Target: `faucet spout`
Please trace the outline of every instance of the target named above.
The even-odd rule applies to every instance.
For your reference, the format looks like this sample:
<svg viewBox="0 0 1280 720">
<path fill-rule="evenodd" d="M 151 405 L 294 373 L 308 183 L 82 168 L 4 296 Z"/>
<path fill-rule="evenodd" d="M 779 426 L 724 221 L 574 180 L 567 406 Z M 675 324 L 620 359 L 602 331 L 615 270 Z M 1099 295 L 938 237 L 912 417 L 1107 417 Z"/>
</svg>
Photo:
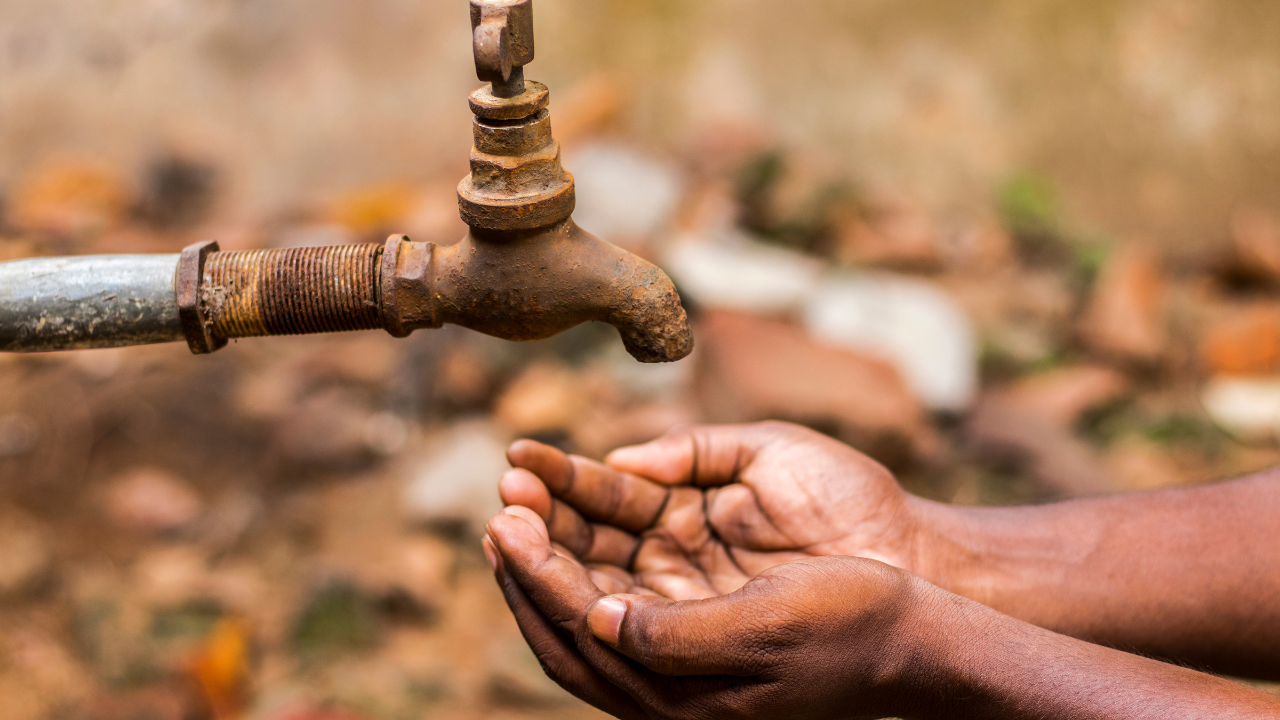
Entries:
<svg viewBox="0 0 1280 720">
<path fill-rule="evenodd" d="M 569 218 L 547 227 L 528 231 L 505 232 L 475 229 L 459 243 L 444 247 L 412 242 L 402 236 L 392 236 L 384 253 L 396 266 L 384 268 L 384 308 L 400 320 L 395 335 L 450 323 L 508 340 L 527 341 L 545 339 L 586 321 L 602 321 L 616 326 L 627 350 L 641 362 L 672 362 L 690 354 L 693 338 L 675 286 L 659 268 L 582 230 Z"/>
</svg>

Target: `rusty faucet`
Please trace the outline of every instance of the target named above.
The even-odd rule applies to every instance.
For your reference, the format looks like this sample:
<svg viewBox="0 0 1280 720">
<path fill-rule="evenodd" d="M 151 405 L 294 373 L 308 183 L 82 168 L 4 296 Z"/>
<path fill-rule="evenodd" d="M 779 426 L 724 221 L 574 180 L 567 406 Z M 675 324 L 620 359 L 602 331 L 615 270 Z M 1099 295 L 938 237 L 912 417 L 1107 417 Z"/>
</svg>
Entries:
<svg viewBox="0 0 1280 720">
<path fill-rule="evenodd" d="M 561 166 L 560 149 L 551 132 L 548 88 L 524 78 L 524 67 L 534 59 L 532 0 L 469 0 L 477 77 L 489 83 L 470 95 L 474 134 L 470 174 L 458 186 L 459 212 L 471 230 L 461 242 L 446 247 L 394 234 L 385 244 L 224 252 L 212 241 L 191 246 L 178 255 L 133 255 L 34 259 L 0 263 L 0 351 L 27 352 L 125 346 L 186 340 L 194 354 L 212 353 L 234 338 L 317 333 L 381 328 L 398 337 L 450 323 L 509 340 L 542 340 L 588 320 L 614 324 L 630 354 L 644 363 L 683 359 L 693 348 L 687 319 L 673 284 L 661 269 L 580 229 L 571 218 L 575 203 L 574 177 Z"/>
</svg>

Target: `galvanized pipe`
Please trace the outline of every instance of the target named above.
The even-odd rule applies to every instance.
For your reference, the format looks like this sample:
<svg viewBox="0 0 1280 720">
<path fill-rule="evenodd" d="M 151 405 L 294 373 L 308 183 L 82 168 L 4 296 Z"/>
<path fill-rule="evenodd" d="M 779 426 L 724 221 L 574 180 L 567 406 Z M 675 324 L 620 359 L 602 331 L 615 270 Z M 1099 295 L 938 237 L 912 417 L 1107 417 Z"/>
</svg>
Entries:
<svg viewBox="0 0 1280 720">
<path fill-rule="evenodd" d="M 0 263 L 0 352 L 32 352 L 117 347 L 172 342 L 184 340 L 175 293 L 175 277 L 180 255 L 117 255 L 29 259 Z"/>
<path fill-rule="evenodd" d="M 217 253 L 215 244 L 194 264 L 196 245 L 183 255 L 131 255 L 46 258 L 0 263 L 0 352 L 36 352 L 130 346 L 187 340 L 197 353 L 212 352 L 230 339 L 275 335 L 292 335 L 386 328 L 381 299 L 382 245 L 358 245 Z M 184 307 L 181 289 L 184 272 L 190 289 L 189 307 Z M 197 319 L 184 324 L 184 310 Z"/>
</svg>

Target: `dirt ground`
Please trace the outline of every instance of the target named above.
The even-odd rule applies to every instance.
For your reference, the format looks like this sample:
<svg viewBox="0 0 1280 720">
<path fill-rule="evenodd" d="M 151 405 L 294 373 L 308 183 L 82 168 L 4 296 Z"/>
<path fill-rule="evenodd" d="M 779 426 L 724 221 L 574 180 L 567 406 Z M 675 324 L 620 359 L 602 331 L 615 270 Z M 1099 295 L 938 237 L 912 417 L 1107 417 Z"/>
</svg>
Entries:
<svg viewBox="0 0 1280 720">
<path fill-rule="evenodd" d="M 627 357 L 611 327 L 589 324 L 542 343 L 511 344 L 451 327 L 398 340 L 380 332 L 239 341 L 206 358 L 177 345 L 0 358 L 0 698 L 12 720 L 361 720 L 600 717 L 546 680 L 503 605 L 477 543 L 511 439 L 530 436 L 593 457 L 684 423 L 790 419 L 832 434 L 884 461 L 914 493 L 961 504 L 1009 504 L 1209 482 L 1280 464 L 1280 125 L 1279 10 L 1258 2 L 840 2 L 538 2 L 538 78 L 553 88 L 552 122 L 579 183 L 581 225 L 668 268 L 691 308 L 698 350 L 674 366 L 641 366 Z M 229 249 L 376 242 L 393 231 L 444 244 L 463 236 L 453 188 L 466 171 L 472 69 L 462 0 L 122 2 L 90 9 L 66 0 L 7 0 L 0 10 L 0 257 L 173 251 L 210 236 Z"/>
</svg>

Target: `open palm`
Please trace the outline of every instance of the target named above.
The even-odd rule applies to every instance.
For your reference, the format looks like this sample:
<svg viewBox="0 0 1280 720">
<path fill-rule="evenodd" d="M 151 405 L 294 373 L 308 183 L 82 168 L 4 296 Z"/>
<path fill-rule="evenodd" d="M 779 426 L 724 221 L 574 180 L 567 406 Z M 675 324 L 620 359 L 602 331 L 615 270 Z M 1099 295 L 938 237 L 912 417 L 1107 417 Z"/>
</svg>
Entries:
<svg viewBox="0 0 1280 720">
<path fill-rule="evenodd" d="M 910 500 L 886 469 L 850 447 L 808 429 L 782 422 L 739 426 L 708 426 L 679 429 L 649 444 L 614 451 L 603 465 L 532 441 L 518 441 L 507 452 L 514 468 L 503 476 L 499 489 L 505 504 L 528 507 L 544 519 L 552 541 L 590 569 L 593 579 L 604 593 L 655 593 L 678 600 L 712 597 L 733 592 L 766 569 L 800 558 L 847 555 L 874 559 L 911 570 L 917 531 L 907 507 Z"/>
</svg>

